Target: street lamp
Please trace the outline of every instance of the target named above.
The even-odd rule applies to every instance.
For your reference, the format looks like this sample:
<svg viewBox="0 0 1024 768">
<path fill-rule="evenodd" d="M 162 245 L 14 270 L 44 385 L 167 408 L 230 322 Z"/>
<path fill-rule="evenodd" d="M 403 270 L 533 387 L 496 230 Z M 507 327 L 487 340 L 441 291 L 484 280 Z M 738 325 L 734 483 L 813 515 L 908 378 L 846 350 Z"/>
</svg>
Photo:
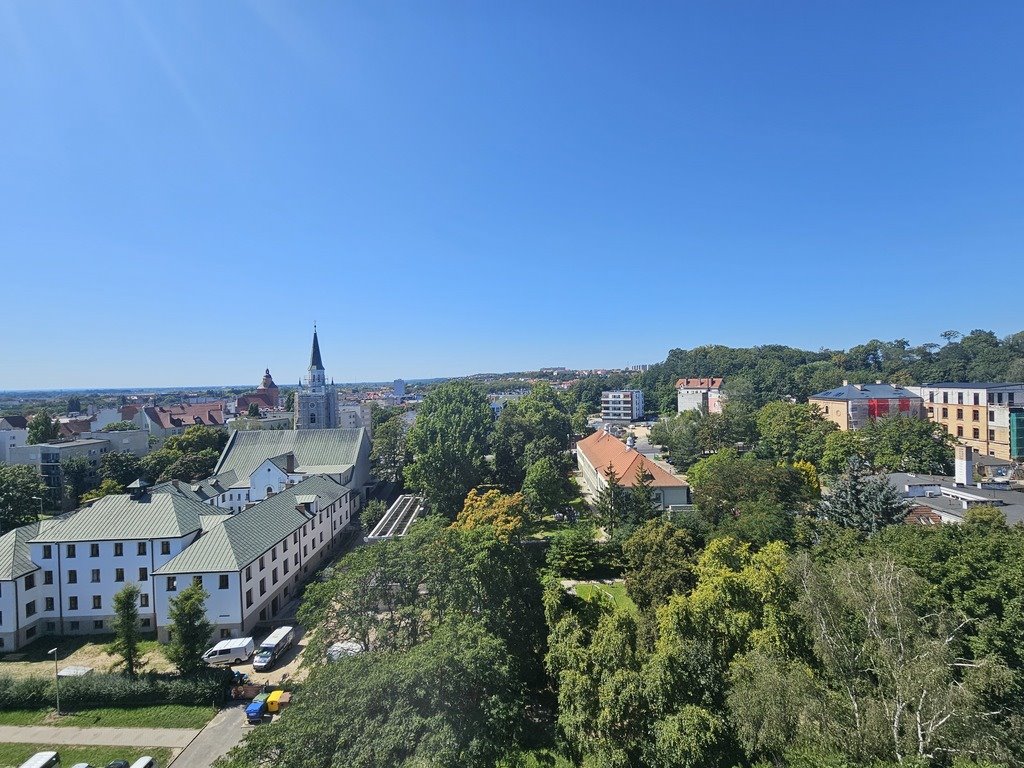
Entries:
<svg viewBox="0 0 1024 768">
<path fill-rule="evenodd" d="M 52 654 L 54 658 L 55 678 L 56 702 L 56 709 L 58 717 L 61 714 L 59 696 L 59 684 L 58 663 L 57 652 L 58 648 L 54 647 L 48 651 L 48 654 Z"/>
<path fill-rule="evenodd" d="M 40 522 L 43 512 L 43 497 L 39 496 L 35 496 L 31 499 L 39 501 L 39 512 L 37 516 L 37 522 Z"/>
</svg>

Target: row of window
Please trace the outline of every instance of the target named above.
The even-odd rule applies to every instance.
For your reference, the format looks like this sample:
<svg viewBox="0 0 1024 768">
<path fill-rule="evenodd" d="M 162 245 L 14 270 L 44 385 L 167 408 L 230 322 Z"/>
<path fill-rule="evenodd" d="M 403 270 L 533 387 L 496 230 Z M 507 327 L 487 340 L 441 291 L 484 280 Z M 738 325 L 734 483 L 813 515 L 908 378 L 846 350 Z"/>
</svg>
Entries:
<svg viewBox="0 0 1024 768">
<path fill-rule="evenodd" d="M 977 427 L 972 430 L 972 439 L 979 440 L 980 438 L 980 431 Z M 988 430 L 988 441 L 995 441 L 995 430 Z M 957 437 L 964 437 L 964 428 L 958 425 L 957 430 Z"/>
<path fill-rule="evenodd" d="M 246 608 L 251 608 L 253 604 L 252 590 L 250 589 L 245 592 L 245 604 Z M 262 597 L 266 592 L 266 579 L 262 577 L 259 581 L 259 595 Z M 278 576 L 278 572 L 275 567 L 271 573 L 272 585 L 277 584 L 279 580 Z M 286 576 L 289 572 L 289 564 L 286 558 L 283 562 L 283 575 Z M 295 564 L 299 562 L 296 554 Z"/>
<path fill-rule="evenodd" d="M 67 544 L 65 554 L 66 558 L 75 558 L 77 555 L 77 544 Z M 160 555 L 171 555 L 171 545 L 170 541 L 160 541 Z M 52 559 L 53 555 L 53 550 L 52 545 L 47 544 L 42 547 L 42 559 Z M 137 543 L 137 556 L 143 556 L 148 554 L 147 547 L 147 542 L 141 541 Z M 89 546 L 90 550 L 89 557 L 100 557 L 100 545 L 92 542 Z M 120 557 L 124 555 L 124 545 L 120 542 L 114 542 L 114 557 Z"/>
<path fill-rule="evenodd" d="M 1004 400 L 1004 393 L 1000 392 L 989 392 L 987 395 L 987 404 L 1002 404 Z M 1012 405 L 1015 401 L 1015 392 L 1010 392 L 1006 394 L 1006 403 Z M 973 405 L 980 405 L 980 392 L 973 392 Z M 957 404 L 964 405 L 964 392 L 957 392 Z M 945 404 L 949 404 L 949 392 L 943 391 L 941 403 Z M 931 404 L 935 402 L 935 391 L 930 391 L 928 395 L 928 400 Z"/>
<path fill-rule="evenodd" d="M 78 574 L 77 570 L 71 569 L 66 572 L 68 584 L 78 584 Z M 91 569 L 90 578 L 91 583 L 101 583 L 101 569 Z M 30 574 L 25 577 L 25 590 L 32 590 L 35 586 L 35 574 Z M 46 585 L 53 585 L 53 571 L 48 570 L 43 572 L 43 583 Z M 125 582 L 125 569 L 121 568 L 115 568 L 115 582 Z M 138 568 L 138 581 L 143 582 L 148 580 L 148 568 L 144 567 Z"/>
<path fill-rule="evenodd" d="M 26 618 L 33 616 L 37 611 L 36 601 L 31 601 L 25 604 L 25 614 Z M 92 610 L 101 610 L 103 606 L 103 600 L 101 595 L 92 595 Z M 68 601 L 68 611 L 75 611 L 79 609 L 79 598 L 76 596 L 69 596 Z M 139 608 L 148 608 L 150 604 L 149 595 L 145 593 L 141 593 L 139 597 Z M 51 612 L 55 610 L 55 602 L 53 597 L 47 597 L 44 601 L 44 611 Z M 0 612 L 0 626 L 3 623 L 2 612 Z"/>
<path fill-rule="evenodd" d="M 975 408 L 972 412 L 972 416 L 971 420 L 976 422 L 980 420 L 980 411 Z M 958 408 L 956 411 L 956 420 L 964 420 L 964 410 Z M 941 417 L 945 419 L 949 417 L 949 409 L 944 407 L 941 410 Z M 988 422 L 995 422 L 995 411 L 988 411 Z M 934 409 L 929 406 L 929 414 L 934 415 Z"/>
<path fill-rule="evenodd" d="M 171 592 L 177 591 L 177 576 L 168 576 L 166 579 L 166 591 Z M 229 576 L 225 574 L 219 574 L 218 588 L 224 590 L 229 588 Z M 203 579 L 202 575 L 195 575 L 193 578 L 193 584 L 203 587 Z"/>
</svg>

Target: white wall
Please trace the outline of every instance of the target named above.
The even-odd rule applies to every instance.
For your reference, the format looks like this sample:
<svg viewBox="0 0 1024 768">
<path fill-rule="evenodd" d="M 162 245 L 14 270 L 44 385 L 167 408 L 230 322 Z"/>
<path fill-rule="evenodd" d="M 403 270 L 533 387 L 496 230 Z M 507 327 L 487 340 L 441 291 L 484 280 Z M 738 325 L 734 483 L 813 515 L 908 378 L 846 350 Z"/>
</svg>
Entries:
<svg viewBox="0 0 1024 768">
<path fill-rule="evenodd" d="M 0 463 L 10 463 L 9 453 L 10 449 L 26 445 L 27 439 L 27 429 L 0 429 Z"/>
</svg>

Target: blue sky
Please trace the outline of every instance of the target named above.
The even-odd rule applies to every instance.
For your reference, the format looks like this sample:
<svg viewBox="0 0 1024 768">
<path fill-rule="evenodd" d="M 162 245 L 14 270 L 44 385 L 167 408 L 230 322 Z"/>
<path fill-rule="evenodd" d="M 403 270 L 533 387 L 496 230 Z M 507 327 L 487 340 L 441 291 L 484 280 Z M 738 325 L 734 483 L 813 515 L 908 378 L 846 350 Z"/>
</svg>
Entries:
<svg viewBox="0 0 1024 768">
<path fill-rule="evenodd" d="M 1023 328 L 1015 282 L 1024 238 L 1024 4 L 1017 2 L 459 2 L 66 2 L 0 0 L 0 237 L 6 325 L 0 339 L 0 388 L 162 385 L 257 381 L 267 365 L 280 383 L 296 382 L 307 364 L 311 324 L 318 321 L 327 373 L 342 381 L 421 377 L 558 365 L 588 367 L 659 361 L 670 348 L 712 343 L 843 347 L 875 337 L 930 341 L 948 328 L 1009 333 Z"/>
</svg>

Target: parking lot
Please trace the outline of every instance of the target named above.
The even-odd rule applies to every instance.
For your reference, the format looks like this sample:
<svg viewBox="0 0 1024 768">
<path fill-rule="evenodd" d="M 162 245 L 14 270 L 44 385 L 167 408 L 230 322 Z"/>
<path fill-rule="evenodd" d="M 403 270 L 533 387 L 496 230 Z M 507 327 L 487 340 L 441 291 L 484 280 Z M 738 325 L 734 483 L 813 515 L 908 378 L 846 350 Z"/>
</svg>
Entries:
<svg viewBox="0 0 1024 768">
<path fill-rule="evenodd" d="M 294 645 L 285 652 L 268 671 L 257 671 L 253 668 L 252 659 L 243 664 L 235 664 L 230 667 L 236 671 L 247 674 L 253 683 L 262 685 L 270 683 L 277 684 L 287 681 L 300 681 L 305 675 L 305 671 L 300 669 L 303 654 L 308 641 L 305 630 L 297 625 L 293 625 L 296 638 Z M 269 634 L 269 630 L 253 635 L 256 648 Z"/>
</svg>

